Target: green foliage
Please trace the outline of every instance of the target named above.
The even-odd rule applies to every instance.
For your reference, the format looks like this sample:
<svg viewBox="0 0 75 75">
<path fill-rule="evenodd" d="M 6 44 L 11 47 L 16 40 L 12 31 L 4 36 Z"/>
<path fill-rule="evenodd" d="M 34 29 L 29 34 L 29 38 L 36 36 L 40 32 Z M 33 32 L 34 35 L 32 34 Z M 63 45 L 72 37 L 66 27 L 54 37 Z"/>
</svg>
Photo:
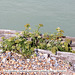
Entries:
<svg viewBox="0 0 75 75">
<path fill-rule="evenodd" d="M 74 49 L 73 51 L 72 49 L 72 53 L 75 53 Z"/>
<path fill-rule="evenodd" d="M 53 54 L 57 54 L 56 53 L 58 49 L 55 45 L 54 48 L 53 46 L 51 50 Z"/>
<path fill-rule="evenodd" d="M 64 41 L 65 51 L 66 51 L 70 50 L 68 48 L 68 44 L 69 43 L 65 42 Z"/>
<path fill-rule="evenodd" d="M 71 40 L 69 39 L 65 39 L 65 43 L 66 42 L 69 44 Z"/>
<path fill-rule="evenodd" d="M 59 28 L 58 26 L 57 30 L 56 28 L 57 32 L 53 34 L 41 34 L 41 32 L 39 31 L 42 26 L 43 28 L 43 24 L 39 24 L 39 25 L 36 30 L 32 33 L 30 32 L 30 28 L 31 29 L 29 24 L 27 24 L 24 26 L 25 28 L 26 29 L 19 34 L 20 33 L 16 33 L 17 37 L 11 37 L 8 39 L 4 39 L 6 38 L 2 37 L 3 41 L 1 43 L 2 47 L 1 47 L 5 53 L 5 51 L 11 51 L 16 52 L 23 55 L 25 58 L 30 58 L 33 53 L 34 53 L 34 49 L 36 48 L 39 49 L 37 48 L 42 49 L 53 51 L 51 52 L 55 54 L 57 50 L 62 51 L 70 51 L 71 49 L 71 47 L 68 47 L 68 43 L 69 43 L 67 39 L 66 42 L 62 43 L 61 38 L 63 35 L 64 31 Z M 36 56 L 36 54 L 33 55 Z"/>
</svg>

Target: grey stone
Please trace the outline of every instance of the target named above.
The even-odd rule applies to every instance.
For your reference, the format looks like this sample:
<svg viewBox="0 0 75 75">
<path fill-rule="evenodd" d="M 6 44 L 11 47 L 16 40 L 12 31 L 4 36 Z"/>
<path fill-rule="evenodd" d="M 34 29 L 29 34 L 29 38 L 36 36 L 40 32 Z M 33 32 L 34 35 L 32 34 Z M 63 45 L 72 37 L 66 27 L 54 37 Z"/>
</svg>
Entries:
<svg viewBox="0 0 75 75">
<path fill-rule="evenodd" d="M 43 56 L 41 56 L 41 59 L 45 59 L 45 57 Z"/>
<path fill-rule="evenodd" d="M 73 66 L 73 70 L 75 73 L 75 63 Z"/>
</svg>

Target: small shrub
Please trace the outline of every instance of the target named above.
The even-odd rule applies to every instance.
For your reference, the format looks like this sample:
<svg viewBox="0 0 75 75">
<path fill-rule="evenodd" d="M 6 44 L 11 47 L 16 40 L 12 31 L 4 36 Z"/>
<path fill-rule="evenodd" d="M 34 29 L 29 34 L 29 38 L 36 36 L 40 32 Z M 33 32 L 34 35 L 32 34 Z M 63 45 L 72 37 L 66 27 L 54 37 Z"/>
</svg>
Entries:
<svg viewBox="0 0 75 75">
<path fill-rule="evenodd" d="M 57 32 L 53 34 L 46 34 L 48 33 L 44 34 L 40 34 L 42 33 L 39 31 L 42 26 L 43 28 L 43 24 L 39 24 L 36 30 L 32 33 L 30 32 L 30 28 L 31 29 L 29 24 L 27 24 L 24 26 L 25 28 L 26 29 L 19 34 L 20 33 L 16 33 L 17 37 L 11 37 L 8 39 L 4 39 L 6 38 L 2 37 L 3 41 L 1 43 L 2 46 L 1 47 L 5 53 L 5 51 L 11 51 L 16 52 L 23 55 L 25 58 L 30 58 L 33 53 L 35 57 L 36 55 L 34 54 L 34 50 L 35 48 L 39 49 L 37 48 L 42 49 L 53 51 L 51 52 L 55 54 L 56 54 L 56 51 L 59 51 L 57 50 L 62 51 L 71 51 L 71 47 L 68 47 L 68 43 L 71 42 L 67 39 L 63 44 L 61 38 L 63 35 L 64 31 L 59 28 L 58 26 L 57 30 L 56 28 Z"/>
</svg>

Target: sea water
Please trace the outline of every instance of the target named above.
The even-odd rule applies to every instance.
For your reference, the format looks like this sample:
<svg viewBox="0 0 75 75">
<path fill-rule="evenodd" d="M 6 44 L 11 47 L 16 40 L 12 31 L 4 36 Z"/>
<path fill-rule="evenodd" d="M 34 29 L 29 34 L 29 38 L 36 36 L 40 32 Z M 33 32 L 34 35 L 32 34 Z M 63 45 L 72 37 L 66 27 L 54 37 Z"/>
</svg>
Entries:
<svg viewBox="0 0 75 75">
<path fill-rule="evenodd" d="M 26 29 L 24 27 L 25 24 L 30 24 L 32 28 L 32 30 L 35 29 L 38 24 L 42 24 L 45 26 L 39 30 L 43 31 L 42 32 L 42 33 L 47 32 L 52 32 L 50 33 L 56 32 L 56 28 L 59 27 L 65 32 L 64 35 L 69 36 L 74 36 L 75 38 L 75 0 L 0 0 L 0 29 L 5 29 L 18 30 L 22 30 Z"/>
</svg>

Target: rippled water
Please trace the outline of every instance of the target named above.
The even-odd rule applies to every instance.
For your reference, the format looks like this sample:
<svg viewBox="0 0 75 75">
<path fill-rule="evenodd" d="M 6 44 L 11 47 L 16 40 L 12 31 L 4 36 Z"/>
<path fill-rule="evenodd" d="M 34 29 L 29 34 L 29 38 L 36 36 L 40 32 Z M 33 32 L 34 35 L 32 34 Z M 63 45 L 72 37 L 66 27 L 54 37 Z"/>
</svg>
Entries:
<svg viewBox="0 0 75 75">
<path fill-rule="evenodd" d="M 32 29 L 34 29 L 36 24 L 37 26 L 40 23 L 44 24 L 44 27 L 40 30 L 43 32 L 55 32 L 56 27 L 59 27 L 65 31 L 65 35 L 70 36 L 75 36 L 75 0 L 0 0 L 0 29 L 5 29 L 20 30 L 24 30 L 24 25 L 28 23 L 31 25 Z"/>
</svg>

